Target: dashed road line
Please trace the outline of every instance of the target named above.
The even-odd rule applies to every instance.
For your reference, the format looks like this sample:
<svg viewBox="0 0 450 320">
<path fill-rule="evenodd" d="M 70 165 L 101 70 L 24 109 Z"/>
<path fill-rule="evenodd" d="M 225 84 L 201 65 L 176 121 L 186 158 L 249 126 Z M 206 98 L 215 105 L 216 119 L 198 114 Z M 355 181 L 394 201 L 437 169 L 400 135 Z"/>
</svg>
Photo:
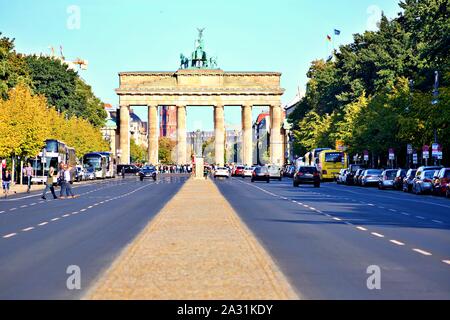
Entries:
<svg viewBox="0 0 450 320">
<path fill-rule="evenodd" d="M 381 234 L 375 232 L 371 232 L 371 234 L 375 236 L 380 238 L 384 238 L 385 236 Z"/>
<path fill-rule="evenodd" d="M 417 248 L 413 248 L 412 250 L 423 255 L 427 256 L 431 256 L 433 254 L 431 253 Z"/>
<path fill-rule="evenodd" d="M 436 223 L 442 224 L 443 222 L 439 220 L 431 220 Z"/>
<path fill-rule="evenodd" d="M 391 242 L 395 244 L 400 246 L 404 246 L 405 244 L 404 243 L 397 240 L 388 240 Z"/>
<path fill-rule="evenodd" d="M 48 222 L 43 222 L 39 224 L 37 225 L 39 226 L 43 226 L 48 224 Z"/>
<path fill-rule="evenodd" d="M 359 230 L 363 231 L 367 231 L 368 229 L 365 228 L 360 226 L 355 227 Z"/>
<path fill-rule="evenodd" d="M 9 233 L 11 234 L 4 235 L 3 238 L 6 238 L 4 239 L 12 237 L 18 234 L 16 233 Z"/>
<path fill-rule="evenodd" d="M 24 232 L 30 231 L 34 229 L 34 227 L 30 227 L 22 229 L 23 233 Z"/>
<path fill-rule="evenodd" d="M 422 219 L 426 219 L 424 217 L 420 216 L 416 216 L 416 218 L 424 220 Z"/>
<path fill-rule="evenodd" d="M 443 263 L 450 265 L 450 260 L 442 260 Z"/>
</svg>

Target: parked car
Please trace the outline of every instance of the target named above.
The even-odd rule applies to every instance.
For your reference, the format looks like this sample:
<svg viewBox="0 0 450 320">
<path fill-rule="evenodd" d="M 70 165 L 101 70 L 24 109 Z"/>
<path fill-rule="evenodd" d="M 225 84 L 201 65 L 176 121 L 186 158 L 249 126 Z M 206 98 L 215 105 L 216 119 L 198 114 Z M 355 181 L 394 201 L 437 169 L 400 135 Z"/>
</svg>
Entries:
<svg viewBox="0 0 450 320">
<path fill-rule="evenodd" d="M 341 169 L 339 173 L 336 178 L 336 182 L 339 184 L 345 184 L 346 173 L 348 172 L 348 169 Z"/>
<path fill-rule="evenodd" d="M 139 171 L 138 175 L 139 174 L 140 181 L 142 181 L 146 178 L 151 178 L 155 181 L 156 181 L 157 171 L 156 173 L 156 168 L 153 166 L 145 166 Z"/>
<path fill-rule="evenodd" d="M 221 177 L 229 178 L 230 176 L 230 172 L 228 168 L 224 167 L 217 167 L 214 172 L 214 178 Z"/>
<path fill-rule="evenodd" d="M 282 176 L 281 167 L 276 165 L 267 165 L 270 177 L 270 179 L 276 179 L 280 181 L 282 180 Z"/>
<path fill-rule="evenodd" d="M 415 194 L 421 194 L 427 192 L 431 193 L 433 189 L 432 179 L 433 179 L 435 173 L 435 169 L 429 169 L 427 170 L 422 170 L 420 171 L 418 170 L 414 179 L 413 178 L 412 187 L 412 192 Z"/>
<path fill-rule="evenodd" d="M 393 188 L 397 190 L 402 190 L 403 184 L 403 180 L 406 176 L 407 170 L 405 169 L 397 169 L 393 184 Z"/>
<path fill-rule="evenodd" d="M 249 177 L 251 178 L 253 173 L 254 167 L 245 167 L 243 171 L 242 176 L 244 178 Z"/>
<path fill-rule="evenodd" d="M 365 170 L 363 175 L 361 179 L 361 186 L 365 187 L 371 185 L 378 185 L 379 180 L 383 171 L 379 169 L 368 169 L 366 170 Z"/>
<path fill-rule="evenodd" d="M 255 168 L 252 175 L 251 182 L 260 181 L 266 181 L 268 184 L 270 181 L 270 176 L 269 172 L 268 167 L 264 166 L 259 166 Z"/>
<path fill-rule="evenodd" d="M 398 169 L 387 169 L 383 171 L 379 180 L 378 187 L 381 190 L 383 190 L 387 188 L 394 188 L 394 182 Z"/>
<path fill-rule="evenodd" d="M 360 169 L 364 168 L 364 166 L 362 165 L 354 164 L 350 164 L 348 170 L 346 174 L 345 182 L 347 185 L 351 185 L 354 184 L 354 176 L 357 170 Z"/>
<path fill-rule="evenodd" d="M 306 183 L 311 183 L 315 186 L 313 187 L 320 187 L 320 174 L 316 167 L 314 166 L 300 166 L 296 172 L 293 179 L 293 187 L 297 187 L 301 184 Z"/>
<path fill-rule="evenodd" d="M 409 169 L 406 174 L 405 178 L 403 179 L 403 183 L 402 190 L 405 192 L 411 192 L 412 190 L 412 183 L 417 171 L 417 169 Z"/>
<path fill-rule="evenodd" d="M 365 170 L 365 169 L 360 168 L 362 169 L 360 169 L 356 170 L 356 171 L 353 178 L 354 182 L 354 185 L 361 185 L 361 179 L 363 174 Z"/>
<path fill-rule="evenodd" d="M 89 168 L 85 168 L 85 180 L 95 180 L 96 178 L 95 169 L 92 167 L 87 167 Z"/>
<path fill-rule="evenodd" d="M 82 167 L 83 166 L 77 165 L 75 171 L 75 180 L 78 182 L 85 180 L 86 180 L 86 170 Z"/>
<path fill-rule="evenodd" d="M 437 195 L 446 195 L 446 191 L 447 191 L 450 180 L 450 168 L 442 168 L 442 169 L 438 171 L 437 175 L 433 178 L 433 193 Z"/>
</svg>

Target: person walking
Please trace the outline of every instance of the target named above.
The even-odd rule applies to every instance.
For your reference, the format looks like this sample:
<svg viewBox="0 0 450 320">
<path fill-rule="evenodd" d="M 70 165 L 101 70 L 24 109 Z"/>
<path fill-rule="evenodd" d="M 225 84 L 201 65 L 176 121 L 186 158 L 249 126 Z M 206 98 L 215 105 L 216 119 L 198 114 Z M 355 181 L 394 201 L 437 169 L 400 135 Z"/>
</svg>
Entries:
<svg viewBox="0 0 450 320">
<path fill-rule="evenodd" d="M 75 198 L 76 197 L 73 192 L 71 186 L 72 176 L 72 172 L 73 168 L 68 165 L 65 165 L 64 169 L 64 173 L 63 178 L 64 176 L 64 182 L 66 194 L 67 197 Z"/>
<path fill-rule="evenodd" d="M 9 170 L 3 170 L 2 177 L 2 184 L 4 196 L 5 198 L 8 196 L 10 188 L 11 180 L 11 174 Z"/>
<path fill-rule="evenodd" d="M 33 169 L 30 163 L 29 163 L 26 165 L 28 166 L 23 169 L 23 175 L 26 176 L 27 180 L 27 193 L 30 193 L 31 189 L 31 182 L 33 173 Z"/>
<path fill-rule="evenodd" d="M 45 200 L 46 200 L 46 198 L 45 196 L 48 190 L 50 190 L 52 194 L 54 199 L 57 199 L 57 197 L 55 193 L 55 190 L 53 185 L 55 177 L 55 171 L 53 167 L 49 167 L 49 172 L 47 176 L 46 187 L 43 193 L 41 198 Z"/>
<path fill-rule="evenodd" d="M 60 163 L 59 170 L 57 174 L 57 183 L 60 187 L 60 193 L 59 198 L 61 199 L 65 199 L 66 188 L 65 177 L 64 179 L 65 173 L 65 168 L 64 164 Z"/>
</svg>

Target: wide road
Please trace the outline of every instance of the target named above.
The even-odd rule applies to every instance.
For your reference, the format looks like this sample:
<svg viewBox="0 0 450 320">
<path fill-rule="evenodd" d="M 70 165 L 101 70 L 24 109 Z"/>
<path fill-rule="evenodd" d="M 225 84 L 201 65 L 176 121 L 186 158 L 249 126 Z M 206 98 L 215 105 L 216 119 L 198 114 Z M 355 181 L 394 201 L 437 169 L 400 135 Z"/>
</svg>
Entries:
<svg viewBox="0 0 450 320">
<path fill-rule="evenodd" d="M 0 299 L 79 299 L 103 270 L 109 266 L 120 252 L 142 229 L 176 193 L 188 177 L 161 175 L 157 181 L 150 180 L 140 181 L 133 176 L 122 179 L 109 180 L 79 185 L 73 190 L 81 197 L 74 199 L 43 201 L 37 191 L 28 195 L 14 195 L 7 199 L 0 199 Z M 81 271 L 81 290 L 67 290 L 66 281 L 70 275 L 66 273 L 68 266 L 77 265 Z M 53 198 L 47 194 L 47 199 Z"/>
<path fill-rule="evenodd" d="M 319 189 L 305 184 L 297 188 L 292 187 L 292 180 L 286 178 L 282 181 L 260 182 L 251 183 L 249 179 L 233 178 L 216 180 L 216 184 L 233 207 L 267 250 L 301 296 L 307 299 L 450 299 L 450 200 L 431 196 L 417 196 L 396 191 L 382 191 L 375 188 L 365 188 L 324 183 Z M 381 289 L 368 289 L 367 282 L 369 265 L 380 270 Z"/>
</svg>

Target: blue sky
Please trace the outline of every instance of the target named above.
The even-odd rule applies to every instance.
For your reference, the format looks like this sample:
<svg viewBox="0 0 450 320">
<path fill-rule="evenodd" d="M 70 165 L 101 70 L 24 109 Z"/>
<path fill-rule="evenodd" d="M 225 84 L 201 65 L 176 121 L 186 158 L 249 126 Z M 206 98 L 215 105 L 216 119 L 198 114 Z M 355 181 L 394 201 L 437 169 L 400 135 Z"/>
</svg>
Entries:
<svg viewBox="0 0 450 320">
<path fill-rule="evenodd" d="M 299 86 L 303 91 L 307 80 L 306 73 L 312 60 L 329 56 L 333 46 L 325 40 L 327 33 L 334 37 L 334 46 L 351 42 L 352 34 L 375 28 L 375 23 L 382 9 L 388 17 L 395 17 L 400 10 L 397 0 L 286 0 L 269 1 L 261 0 L 229 0 L 225 1 L 209 0 L 121 0 L 16 0 L 0 0 L 0 31 L 5 36 L 16 38 L 16 50 L 25 53 L 49 53 L 48 46 L 63 46 L 65 56 L 69 59 L 80 57 L 89 61 L 89 69 L 82 72 L 82 76 L 93 88 L 96 95 L 106 102 L 116 105 L 119 101 L 113 90 L 118 86 L 118 71 L 174 71 L 179 67 L 179 53 L 188 54 L 192 52 L 198 27 L 205 27 L 204 38 L 208 55 L 218 56 L 218 66 L 225 71 L 282 71 L 282 87 L 287 90 L 282 100 L 285 104 L 293 99 Z M 199 108 L 188 108 L 188 130 L 201 129 L 212 130 L 213 109 L 205 111 Z M 240 109 L 227 106 L 225 113 L 226 121 L 229 127 L 240 124 Z M 74 11 L 70 11 L 73 5 L 80 11 L 79 28 L 73 24 Z M 145 108 L 135 108 L 139 115 L 146 118 Z M 341 35 L 337 37 L 332 34 L 335 28 L 341 30 Z M 255 118 L 260 109 L 255 109 L 253 113 Z"/>
</svg>

